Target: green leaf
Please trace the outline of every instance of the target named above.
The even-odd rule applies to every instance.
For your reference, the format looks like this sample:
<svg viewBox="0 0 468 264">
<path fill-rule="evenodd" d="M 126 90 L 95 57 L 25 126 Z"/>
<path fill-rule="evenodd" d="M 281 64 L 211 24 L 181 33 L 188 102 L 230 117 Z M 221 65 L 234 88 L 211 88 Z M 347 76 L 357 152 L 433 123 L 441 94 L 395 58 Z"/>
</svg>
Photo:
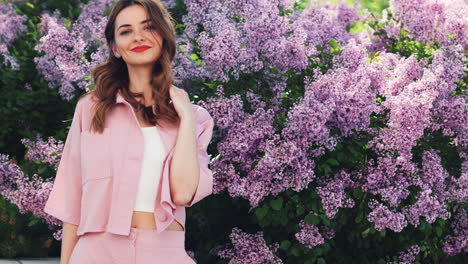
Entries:
<svg viewBox="0 0 468 264">
<path fill-rule="evenodd" d="M 277 68 L 276 70 L 276 68 L 272 66 L 268 66 L 269 70 L 273 73 L 278 74 L 279 72 Z"/>
<path fill-rule="evenodd" d="M 326 264 L 326 261 L 322 258 L 318 258 L 317 260 L 317 264 Z"/>
<path fill-rule="evenodd" d="M 316 225 L 320 223 L 320 218 L 317 216 L 316 215 L 308 214 L 304 219 L 305 223 L 309 225 Z"/>
<path fill-rule="evenodd" d="M 283 240 L 281 243 L 280 247 L 282 248 L 280 249 L 286 250 L 291 246 L 291 242 L 288 240 Z"/>
<path fill-rule="evenodd" d="M 319 166 L 323 169 L 324 173 L 328 173 L 332 172 L 331 167 L 326 164 L 322 164 Z"/>
<path fill-rule="evenodd" d="M 300 206 L 299 205 L 296 209 L 296 214 L 298 215 L 302 215 L 305 211 L 304 207 Z"/>
<path fill-rule="evenodd" d="M 365 238 L 367 237 L 369 233 L 371 228 L 370 227 L 368 228 L 361 233 L 361 235 L 364 239 Z"/>
<path fill-rule="evenodd" d="M 197 54 L 193 54 L 192 52 L 191 56 L 190 56 L 193 61 L 195 61 L 199 59 L 198 55 Z"/>
<path fill-rule="evenodd" d="M 339 165 L 339 162 L 335 159 L 331 158 L 327 160 L 327 164 L 328 163 L 332 165 L 337 166 Z"/>
<path fill-rule="evenodd" d="M 385 237 L 386 233 L 386 229 L 384 229 L 380 231 L 379 234 L 381 237 Z"/>
<path fill-rule="evenodd" d="M 283 203 L 283 199 L 282 197 L 278 197 L 278 198 L 271 201 L 270 204 L 273 209 L 278 211 L 281 210 Z"/>
<path fill-rule="evenodd" d="M 435 229 L 435 231 L 438 237 L 442 237 L 443 231 L 441 227 L 440 226 L 436 226 Z"/>
<path fill-rule="evenodd" d="M 268 211 L 268 209 L 264 207 L 260 207 L 256 209 L 255 213 L 257 217 L 258 220 L 260 221 L 267 215 Z"/>
<path fill-rule="evenodd" d="M 330 39 L 329 42 L 330 47 L 334 49 L 338 48 L 339 47 L 339 43 L 335 40 L 334 39 Z"/>
<path fill-rule="evenodd" d="M 291 252 L 295 257 L 296 255 L 296 257 L 301 255 L 301 249 L 299 244 L 297 244 L 293 246 L 291 250 Z"/>
<path fill-rule="evenodd" d="M 29 227 L 31 227 L 39 222 L 39 218 L 34 216 L 33 216 L 31 220 L 29 221 L 28 226 Z"/>
<path fill-rule="evenodd" d="M 322 220 L 322 221 L 325 225 L 330 226 L 331 224 L 331 223 L 327 216 L 323 214 L 321 214 L 320 217 Z"/>
<path fill-rule="evenodd" d="M 362 197 L 362 193 L 363 194 L 361 189 L 359 188 L 355 188 L 353 191 L 353 195 L 356 199 L 360 199 Z"/>
<path fill-rule="evenodd" d="M 359 223 L 363 220 L 363 216 L 364 214 L 362 210 L 359 210 L 359 211 L 355 219 L 355 223 Z"/>
</svg>

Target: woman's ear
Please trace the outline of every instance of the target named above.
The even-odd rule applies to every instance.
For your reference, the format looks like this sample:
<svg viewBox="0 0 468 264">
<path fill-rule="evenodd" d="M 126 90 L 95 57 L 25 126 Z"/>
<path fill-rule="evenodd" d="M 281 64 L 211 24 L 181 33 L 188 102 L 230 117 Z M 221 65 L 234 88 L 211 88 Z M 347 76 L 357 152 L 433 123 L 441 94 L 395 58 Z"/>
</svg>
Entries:
<svg viewBox="0 0 468 264">
<path fill-rule="evenodd" d="M 113 42 L 111 43 L 112 51 L 113 52 L 115 57 L 118 58 L 120 58 L 120 55 L 117 50 L 115 46 L 115 43 Z"/>
</svg>

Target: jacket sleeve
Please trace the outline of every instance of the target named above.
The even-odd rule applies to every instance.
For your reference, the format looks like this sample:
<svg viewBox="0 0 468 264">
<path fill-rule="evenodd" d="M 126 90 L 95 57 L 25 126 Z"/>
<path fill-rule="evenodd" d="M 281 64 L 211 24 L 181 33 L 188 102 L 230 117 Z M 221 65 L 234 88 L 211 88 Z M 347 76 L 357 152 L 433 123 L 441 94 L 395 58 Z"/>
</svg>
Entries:
<svg viewBox="0 0 468 264">
<path fill-rule="evenodd" d="M 79 225 L 80 219 L 82 189 L 81 172 L 80 144 L 81 126 L 81 105 L 78 101 L 74 114 L 70 129 L 67 136 L 59 165 L 57 171 L 52 189 L 44 208 L 44 212 L 64 222 Z"/>
<path fill-rule="evenodd" d="M 199 122 L 197 132 L 197 137 L 198 159 L 200 170 L 200 176 L 198 186 L 196 191 L 190 202 L 184 206 L 189 207 L 201 200 L 212 193 L 213 189 L 213 174 L 211 170 L 208 166 L 210 160 L 209 156 L 207 152 L 207 148 L 212 138 L 214 123 L 213 119 L 207 110 L 203 108 L 198 109 L 199 115 Z"/>
</svg>

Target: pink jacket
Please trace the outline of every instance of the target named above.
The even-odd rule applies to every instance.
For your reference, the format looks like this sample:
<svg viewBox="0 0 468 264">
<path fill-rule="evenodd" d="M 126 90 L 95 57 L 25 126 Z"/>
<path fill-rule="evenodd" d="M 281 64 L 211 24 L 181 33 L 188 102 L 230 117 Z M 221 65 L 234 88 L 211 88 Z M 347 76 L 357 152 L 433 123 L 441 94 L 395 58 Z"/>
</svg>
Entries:
<svg viewBox="0 0 468 264">
<path fill-rule="evenodd" d="M 103 135 L 89 132 L 92 117 L 91 106 L 93 105 L 90 93 L 78 101 L 69 133 L 68 133 L 52 190 L 44 208 L 44 212 L 62 221 L 78 225 L 77 235 L 81 235 L 87 232 L 96 232 L 105 231 L 117 234 L 128 235 L 131 227 L 131 221 L 141 167 L 144 145 L 139 123 L 131 106 L 121 95 L 117 94 L 115 106 L 107 113 Z M 159 234 L 176 219 L 185 228 L 185 222 L 186 216 L 185 207 L 189 207 L 212 193 L 213 183 L 212 171 L 208 168 L 209 158 L 207 151 L 207 147 L 212 137 L 214 123 L 212 118 L 207 110 L 200 106 L 192 104 L 196 119 L 196 127 L 200 176 L 198 187 L 192 201 L 182 207 L 174 204 L 171 197 L 169 181 L 169 168 L 175 147 L 178 131 L 178 127 L 158 127 L 167 152 L 162 169 L 159 187 L 155 202 L 155 220 L 157 228 Z"/>
</svg>

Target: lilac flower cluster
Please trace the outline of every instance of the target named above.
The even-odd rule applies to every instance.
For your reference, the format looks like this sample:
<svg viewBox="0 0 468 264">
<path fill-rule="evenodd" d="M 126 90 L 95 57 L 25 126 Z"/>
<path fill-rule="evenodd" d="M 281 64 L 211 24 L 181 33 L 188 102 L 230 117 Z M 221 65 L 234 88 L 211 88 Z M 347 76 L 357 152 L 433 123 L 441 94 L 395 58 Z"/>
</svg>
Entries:
<svg viewBox="0 0 468 264">
<path fill-rule="evenodd" d="M 324 226 L 319 229 L 319 227 L 314 225 L 307 225 L 303 219 L 299 223 L 300 231 L 295 234 L 295 238 L 302 244 L 308 248 L 312 249 L 313 248 L 324 243 L 326 239 L 327 240 L 332 239 L 335 235 L 335 231 L 330 227 Z M 312 214 L 316 214 L 315 212 L 311 212 Z"/>
<path fill-rule="evenodd" d="M 414 263 L 415 260 L 420 251 L 420 249 L 418 245 L 413 245 L 407 250 L 399 253 L 398 262 L 387 262 L 387 264 L 410 264 Z"/>
<path fill-rule="evenodd" d="M 402 0 L 390 0 L 390 10 L 400 22 L 403 28 L 409 31 L 410 35 L 419 42 L 426 43 L 436 42 L 443 46 L 453 44 L 460 44 L 465 47 L 468 43 L 468 22 L 464 18 L 466 13 L 468 13 L 468 8 L 465 1 L 461 0 L 447 0 L 443 1 L 429 0 L 414 0 L 410 1 Z"/>
<path fill-rule="evenodd" d="M 261 232 L 253 234 L 244 233 L 241 229 L 234 227 L 229 237 L 232 243 L 233 247 L 231 248 L 226 247 L 222 248 L 215 248 L 210 251 L 210 253 L 225 259 L 230 259 L 229 264 L 279 264 L 283 263 L 274 253 L 279 247 L 278 243 L 275 243 L 269 246 L 266 243 Z"/>
<path fill-rule="evenodd" d="M 430 127 L 432 131 L 441 130 L 443 134 L 452 138 L 453 138 L 453 143 L 456 147 L 461 158 L 467 159 L 468 147 L 468 125 L 468 115 L 465 114 L 468 112 L 468 105 L 465 97 L 461 96 L 448 96 L 436 102 L 432 112 L 432 122 Z"/>
<path fill-rule="evenodd" d="M 9 54 L 8 47 L 26 31 L 27 27 L 26 25 L 27 17 L 18 14 L 11 3 L 6 3 L 0 2 L 0 57 L 3 57 L 3 61 L 2 65 L 7 66 L 9 64 L 11 69 L 16 70 L 20 69 L 19 68 L 18 60 Z"/>
<path fill-rule="evenodd" d="M 222 142 L 218 143 L 218 152 L 223 158 L 213 162 L 212 166 L 219 172 L 215 182 L 214 193 L 218 192 L 227 187 L 231 196 L 242 196 L 248 199 L 252 205 L 257 205 L 265 197 L 269 195 L 275 195 L 289 188 L 299 191 L 307 187 L 313 178 L 313 161 L 307 158 L 294 141 L 280 140 L 279 135 L 275 134 L 272 124 L 273 114 L 271 110 L 266 111 L 262 108 L 258 108 L 253 114 L 245 114 L 243 120 L 232 124 Z M 246 177 L 242 177 L 235 171 L 234 166 L 246 173 Z M 236 114 L 227 116 L 240 116 L 241 111 L 229 109 Z M 211 102 L 209 109 L 213 109 L 215 102 Z M 258 164 L 254 167 L 250 167 L 254 164 Z"/>
<path fill-rule="evenodd" d="M 62 225 L 61 221 L 50 216 L 44 213 L 43 209 L 53 185 L 53 180 L 43 180 L 38 174 L 34 174 L 32 177 L 28 177 L 21 169 L 18 165 L 9 160 L 9 156 L 4 154 L 0 154 L 0 195 L 18 207 L 20 213 L 23 214 L 30 212 L 36 216 L 45 220 L 50 226 L 55 225 Z"/>
<path fill-rule="evenodd" d="M 355 201 L 351 198 L 346 198 L 346 190 L 355 188 L 359 187 L 359 183 L 355 182 L 351 179 L 351 174 L 343 170 L 342 170 L 326 181 L 326 184 L 323 186 L 316 187 L 317 194 L 321 197 L 322 205 L 328 218 L 332 219 L 336 214 L 340 208 L 351 208 L 355 206 Z"/>
<path fill-rule="evenodd" d="M 468 203 L 468 160 L 465 159 L 463 163 L 462 164 L 461 170 L 461 174 L 459 178 L 453 177 L 455 176 L 450 176 L 450 181 L 448 195 L 449 195 L 448 199 L 457 203 L 464 204 Z"/>
<path fill-rule="evenodd" d="M 217 96 L 208 98 L 206 101 L 199 101 L 198 104 L 202 106 L 208 110 L 213 117 L 216 126 L 224 133 L 219 137 L 223 137 L 224 135 L 232 125 L 239 122 L 245 118 L 246 114 L 243 109 L 243 101 L 239 95 L 234 95 L 230 98 L 226 98 L 223 94 L 224 89 L 221 85 L 217 87 Z"/>
<path fill-rule="evenodd" d="M 460 253 L 468 253 L 468 219 L 466 211 L 462 206 L 456 206 L 456 212 L 452 220 L 451 224 L 453 235 L 448 235 L 445 239 L 445 243 L 443 247 L 443 251 L 449 255 L 453 256 Z"/>
<path fill-rule="evenodd" d="M 367 12 L 364 17 L 359 17 L 358 12 L 360 6 L 359 2 L 355 1 L 355 7 L 351 8 L 347 6 L 344 2 L 340 1 L 337 5 L 333 5 L 325 1 L 321 2 L 314 0 L 304 11 L 295 13 L 293 16 L 295 20 L 306 31 L 307 35 L 305 42 L 306 45 L 314 47 L 319 44 L 327 53 L 329 50 L 328 40 L 333 39 L 341 43 L 345 43 L 356 37 L 347 31 L 352 22 L 358 21 L 366 18 L 368 16 Z"/>
<path fill-rule="evenodd" d="M 415 185 L 419 185 L 419 180 L 415 175 L 417 171 L 413 164 L 406 161 L 400 156 L 396 159 L 384 157 L 377 157 L 377 167 L 373 166 L 375 160 L 369 160 L 368 165 L 368 171 L 366 175 L 366 182 L 362 187 L 362 191 L 369 192 L 375 195 L 380 194 L 383 200 L 387 202 L 392 206 L 395 206 L 408 197 L 409 193 L 408 187 Z"/>
<path fill-rule="evenodd" d="M 42 20 L 39 26 L 42 34 L 43 35 L 35 48 L 37 51 L 44 52 L 43 56 L 34 58 L 38 70 L 46 79 L 51 87 L 59 86 L 59 92 L 63 98 L 69 100 L 73 98 L 73 93 L 75 89 L 74 83 L 81 89 L 87 89 L 89 81 L 85 78 L 89 76 L 90 70 L 98 64 L 103 62 L 106 58 L 107 50 L 107 46 L 101 43 L 105 43 L 103 31 L 107 18 L 102 15 L 104 10 L 113 3 L 109 0 L 94 0 L 85 5 L 81 4 L 80 6 L 83 10 L 78 19 L 70 28 L 60 19 L 57 11 L 51 15 L 46 13 L 42 15 Z M 91 56 L 92 62 L 88 61 L 83 55 L 87 52 L 94 49 L 98 49 Z"/>
<path fill-rule="evenodd" d="M 196 41 L 202 58 L 201 67 L 209 71 L 203 72 L 208 75 L 199 77 L 217 79 L 227 83 L 231 74 L 237 80 L 240 72 L 249 73 L 267 69 L 271 66 L 277 69 L 282 73 L 290 69 L 303 70 L 308 66 L 308 57 L 316 53 L 315 47 L 305 43 L 307 35 L 303 27 L 299 22 L 293 21 L 287 16 L 280 16 L 280 8 L 287 8 L 291 5 L 286 5 L 283 0 L 266 1 L 240 1 L 234 0 L 212 1 L 189 1 L 184 1 L 189 13 L 183 17 L 183 22 L 186 27 L 185 31 L 188 37 Z M 179 57 L 181 63 L 177 63 L 176 72 L 183 75 L 177 78 L 196 76 L 192 71 L 198 71 L 194 60 L 191 64 L 186 59 Z M 183 46 L 184 52 L 196 49 L 187 43 Z M 198 32 L 200 25 L 204 30 Z M 186 52 L 185 57 L 192 54 Z"/>
<path fill-rule="evenodd" d="M 47 163 L 54 166 L 57 170 L 61 156 L 61 152 L 63 151 L 64 143 L 61 141 L 56 141 L 53 137 L 49 137 L 47 142 L 42 140 L 39 135 L 36 142 L 25 138 L 20 141 L 26 146 L 27 150 L 27 156 L 29 160 L 36 162 Z"/>
<path fill-rule="evenodd" d="M 404 215 L 389 208 L 383 204 L 372 198 L 368 205 L 372 212 L 368 214 L 367 220 L 375 225 L 375 229 L 379 231 L 384 230 L 382 229 L 388 228 L 396 232 L 400 232 L 407 226 L 407 222 Z"/>
</svg>

